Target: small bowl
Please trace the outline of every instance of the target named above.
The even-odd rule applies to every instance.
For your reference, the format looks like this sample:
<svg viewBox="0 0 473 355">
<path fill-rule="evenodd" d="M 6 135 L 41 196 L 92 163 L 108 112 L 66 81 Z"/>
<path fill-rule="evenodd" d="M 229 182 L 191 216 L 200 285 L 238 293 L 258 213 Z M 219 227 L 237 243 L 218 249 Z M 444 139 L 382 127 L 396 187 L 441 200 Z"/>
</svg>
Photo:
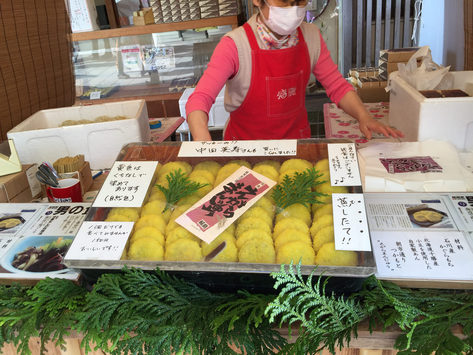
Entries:
<svg viewBox="0 0 473 355">
<path fill-rule="evenodd" d="M 61 237 L 56 236 L 30 236 L 19 239 L 7 252 L 3 257 L 1 261 L 1 266 L 5 269 L 13 273 L 19 274 L 30 275 L 41 275 L 48 276 L 56 274 L 60 274 L 65 273 L 72 270 L 68 268 L 58 270 L 43 272 L 36 272 L 21 270 L 14 267 L 11 263 L 13 262 L 15 255 L 25 250 L 30 247 L 34 247 L 38 248 L 46 245 L 56 240 Z M 62 237 L 64 239 L 68 239 L 72 240 L 74 237 Z"/>
</svg>

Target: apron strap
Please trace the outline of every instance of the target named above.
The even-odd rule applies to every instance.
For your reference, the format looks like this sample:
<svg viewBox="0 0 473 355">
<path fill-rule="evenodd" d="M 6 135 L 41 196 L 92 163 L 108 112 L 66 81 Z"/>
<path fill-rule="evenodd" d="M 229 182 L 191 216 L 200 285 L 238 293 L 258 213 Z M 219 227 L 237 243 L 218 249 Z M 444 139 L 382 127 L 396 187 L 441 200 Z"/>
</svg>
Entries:
<svg viewBox="0 0 473 355">
<path fill-rule="evenodd" d="M 246 33 L 247 37 L 249 41 L 250 46 L 252 50 L 255 50 L 259 49 L 256 38 L 252 29 L 250 25 L 246 22 L 243 26 L 244 29 Z"/>
</svg>

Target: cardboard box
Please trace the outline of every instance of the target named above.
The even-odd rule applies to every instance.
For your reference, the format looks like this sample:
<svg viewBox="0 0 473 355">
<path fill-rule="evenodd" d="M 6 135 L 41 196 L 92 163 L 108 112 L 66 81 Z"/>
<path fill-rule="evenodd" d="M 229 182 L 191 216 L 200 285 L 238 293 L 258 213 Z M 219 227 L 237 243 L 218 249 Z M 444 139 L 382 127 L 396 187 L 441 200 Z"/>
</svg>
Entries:
<svg viewBox="0 0 473 355">
<path fill-rule="evenodd" d="M 421 141 L 429 139 L 448 141 L 454 145 L 460 150 L 468 150 L 473 149 L 473 96 L 473 71 L 465 71 L 461 72 L 449 72 L 453 79 L 453 88 L 463 90 L 471 96 L 469 97 L 427 98 L 401 78 L 397 72 L 391 74 L 390 79 L 391 90 L 390 95 L 390 107 L 389 120 L 390 124 L 403 131 L 407 141 Z"/>
<path fill-rule="evenodd" d="M 27 172 L 29 169 L 33 169 L 36 167 L 32 165 L 23 165 L 20 172 L 0 177 L 0 203 L 14 203 L 31 202 L 34 196 L 33 196 L 28 179 Z"/>
<path fill-rule="evenodd" d="M 411 57 L 419 48 L 418 47 L 414 47 L 412 48 L 403 48 L 395 49 L 381 50 L 379 60 L 382 61 L 390 62 L 394 63 L 403 62 L 407 62 Z"/>
<path fill-rule="evenodd" d="M 111 103 L 83 106 L 76 106 L 44 110 L 37 112 L 15 127 L 7 133 L 8 138 L 14 141 L 20 160 L 24 164 L 40 163 L 44 161 L 54 161 L 61 157 L 84 154 L 85 160 L 89 161 L 92 169 L 101 169 L 110 168 L 113 164 L 123 145 L 133 142 L 148 142 L 150 135 L 149 120 L 145 100 L 132 100 Z M 93 120 L 100 116 L 120 116 L 130 117 L 128 119 L 60 127 L 61 123 L 68 119 L 76 121 L 84 119 Z"/>
<path fill-rule="evenodd" d="M 213 127 L 219 129 L 223 129 L 230 115 L 224 108 L 224 99 L 225 85 L 217 96 L 214 103 L 211 108 L 209 112 L 209 117 L 208 126 Z M 186 118 L 185 106 L 189 97 L 193 92 L 195 88 L 188 88 L 184 90 L 179 102 L 180 113 L 182 117 Z M 187 132 L 188 128 L 187 121 L 185 121 L 177 130 L 177 132 Z"/>
<path fill-rule="evenodd" d="M 387 93 L 384 87 L 380 87 L 368 88 L 362 87 L 364 88 L 359 88 L 358 87 L 357 92 L 363 102 L 366 103 L 383 102 L 387 102 L 390 100 L 390 96 L 388 92 Z"/>
</svg>

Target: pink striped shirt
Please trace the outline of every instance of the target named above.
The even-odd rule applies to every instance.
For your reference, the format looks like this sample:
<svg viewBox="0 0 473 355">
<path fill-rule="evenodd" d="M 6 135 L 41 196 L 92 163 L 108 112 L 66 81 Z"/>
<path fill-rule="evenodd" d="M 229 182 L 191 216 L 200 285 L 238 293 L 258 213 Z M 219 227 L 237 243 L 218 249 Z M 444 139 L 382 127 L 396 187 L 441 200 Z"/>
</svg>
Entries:
<svg viewBox="0 0 473 355">
<path fill-rule="evenodd" d="M 208 113 L 218 94 L 227 81 L 237 74 L 239 67 L 238 53 L 235 43 L 230 37 L 224 36 L 217 45 L 213 53 L 207 68 L 198 83 L 194 92 L 189 98 L 186 105 L 186 114 L 198 110 Z M 354 90 L 352 86 L 346 81 L 338 70 L 338 68 L 331 58 L 330 53 L 321 35 L 320 36 L 320 54 L 317 62 L 314 66 L 313 74 L 325 89 L 328 97 L 337 105 L 347 92 Z"/>
</svg>

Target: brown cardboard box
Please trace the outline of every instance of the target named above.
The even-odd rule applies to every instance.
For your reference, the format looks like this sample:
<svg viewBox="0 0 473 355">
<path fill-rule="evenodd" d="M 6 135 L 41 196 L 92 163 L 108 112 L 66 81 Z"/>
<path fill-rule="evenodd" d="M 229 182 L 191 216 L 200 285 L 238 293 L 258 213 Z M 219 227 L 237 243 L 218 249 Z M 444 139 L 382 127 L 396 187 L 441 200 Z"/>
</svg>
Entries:
<svg viewBox="0 0 473 355">
<path fill-rule="evenodd" d="M 384 61 L 393 63 L 402 62 L 407 62 L 411 57 L 419 48 L 418 47 L 412 48 L 401 48 L 397 49 L 381 50 L 380 53 L 380 58 L 379 56 L 380 61 Z"/>
<path fill-rule="evenodd" d="M 30 202 L 33 198 L 27 176 L 26 171 L 34 165 L 23 165 L 21 172 L 16 173 L 0 177 L 0 203 L 15 203 Z"/>
<path fill-rule="evenodd" d="M 384 87 L 370 88 L 366 88 L 362 87 L 364 88 L 359 88 L 358 87 L 357 92 L 361 99 L 364 103 L 383 102 L 389 102 L 389 92 L 386 92 Z"/>
</svg>

